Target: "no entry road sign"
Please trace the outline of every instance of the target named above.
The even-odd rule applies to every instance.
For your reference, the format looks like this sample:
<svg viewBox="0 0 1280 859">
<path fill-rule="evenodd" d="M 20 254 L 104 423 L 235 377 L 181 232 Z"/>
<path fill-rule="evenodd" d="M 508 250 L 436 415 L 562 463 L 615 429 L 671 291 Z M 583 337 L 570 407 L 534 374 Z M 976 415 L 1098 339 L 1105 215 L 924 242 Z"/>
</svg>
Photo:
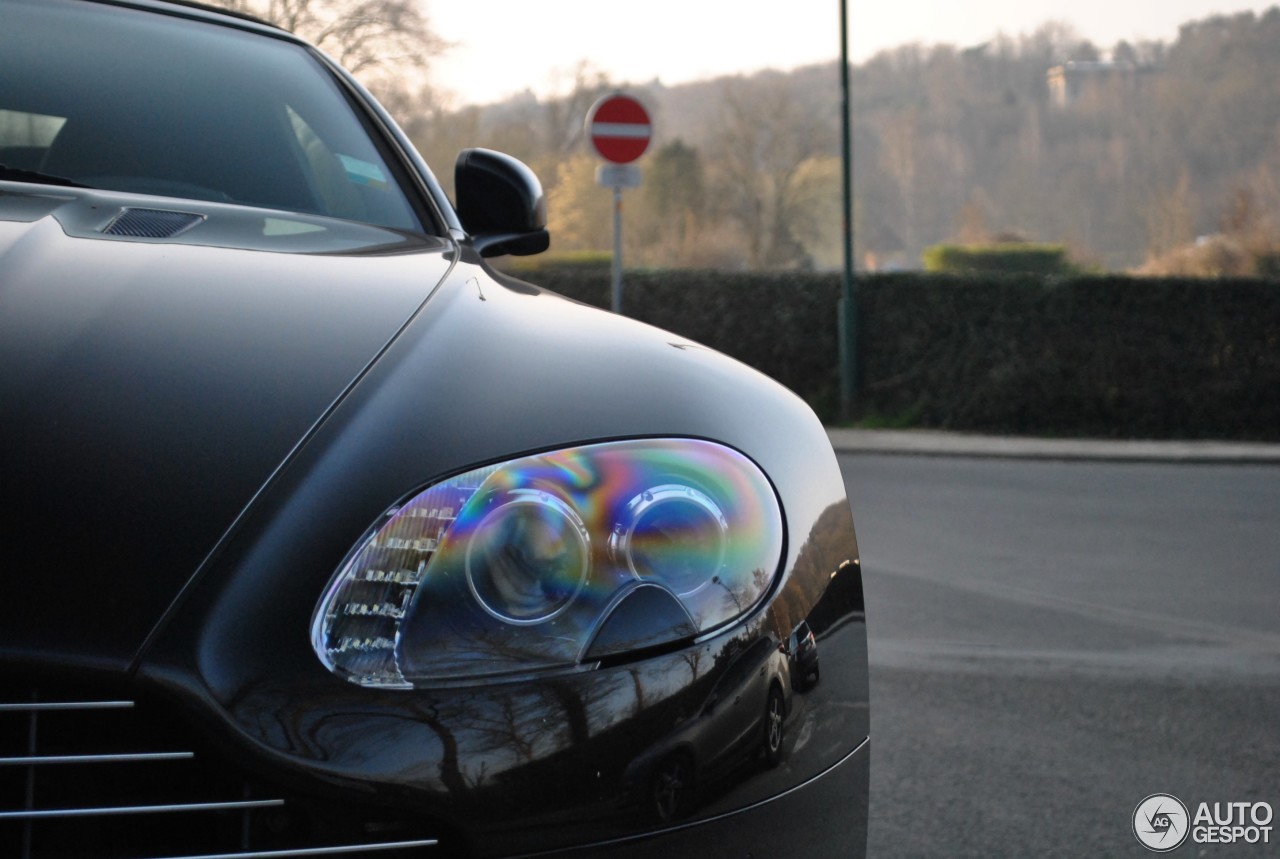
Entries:
<svg viewBox="0 0 1280 859">
<path fill-rule="evenodd" d="M 651 122 L 648 112 L 638 100 L 625 94 L 616 93 L 601 98 L 592 108 L 587 117 L 587 131 L 594 147 L 601 157 L 615 164 L 627 164 L 639 158 L 647 149 L 651 136 Z"/>
</svg>

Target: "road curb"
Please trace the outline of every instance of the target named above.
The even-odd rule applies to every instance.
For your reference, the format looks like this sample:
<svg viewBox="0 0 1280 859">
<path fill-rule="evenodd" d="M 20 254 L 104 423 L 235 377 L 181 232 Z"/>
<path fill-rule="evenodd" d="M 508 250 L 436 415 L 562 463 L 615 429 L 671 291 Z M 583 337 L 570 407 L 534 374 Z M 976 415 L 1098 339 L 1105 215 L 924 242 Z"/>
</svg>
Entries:
<svg viewBox="0 0 1280 859">
<path fill-rule="evenodd" d="M 992 436 L 924 430 L 876 430 L 828 428 L 828 434 L 835 452 L 845 454 L 864 454 L 1090 461 L 1225 464 L 1280 464 L 1280 444 L 1246 442 L 1059 439 Z"/>
</svg>

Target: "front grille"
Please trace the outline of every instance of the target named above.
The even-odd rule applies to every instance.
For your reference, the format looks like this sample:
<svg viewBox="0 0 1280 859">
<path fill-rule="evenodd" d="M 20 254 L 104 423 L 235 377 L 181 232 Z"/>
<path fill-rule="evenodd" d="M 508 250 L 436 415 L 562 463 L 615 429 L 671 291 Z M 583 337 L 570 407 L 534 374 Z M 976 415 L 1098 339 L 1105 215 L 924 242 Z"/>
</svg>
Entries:
<svg viewBox="0 0 1280 859">
<path fill-rule="evenodd" d="M 203 859 L 331 856 L 412 857 L 438 859 L 437 840 L 418 831 L 413 821 L 275 790 L 246 778 L 221 755 L 195 745 L 184 720 L 157 703 L 137 702 L 116 696 L 51 695 L 28 691 L 16 696 L 6 683 L 0 692 L 0 856 L 27 859 Z"/>
</svg>

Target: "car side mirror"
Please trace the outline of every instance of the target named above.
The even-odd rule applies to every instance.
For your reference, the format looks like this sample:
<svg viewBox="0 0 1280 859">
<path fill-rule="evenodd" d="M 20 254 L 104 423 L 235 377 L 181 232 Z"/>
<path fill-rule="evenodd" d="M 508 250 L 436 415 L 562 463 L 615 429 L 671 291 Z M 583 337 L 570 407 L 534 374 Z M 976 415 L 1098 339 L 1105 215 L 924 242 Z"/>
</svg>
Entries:
<svg viewBox="0 0 1280 859">
<path fill-rule="evenodd" d="M 520 161 L 503 153 L 479 148 L 468 148 L 459 153 L 455 166 L 455 184 L 458 215 L 463 227 L 471 237 L 473 247 L 484 257 L 503 255 L 530 255 L 540 253 L 549 247 L 550 239 L 547 229 L 546 202 L 541 184 L 532 170 Z"/>
</svg>

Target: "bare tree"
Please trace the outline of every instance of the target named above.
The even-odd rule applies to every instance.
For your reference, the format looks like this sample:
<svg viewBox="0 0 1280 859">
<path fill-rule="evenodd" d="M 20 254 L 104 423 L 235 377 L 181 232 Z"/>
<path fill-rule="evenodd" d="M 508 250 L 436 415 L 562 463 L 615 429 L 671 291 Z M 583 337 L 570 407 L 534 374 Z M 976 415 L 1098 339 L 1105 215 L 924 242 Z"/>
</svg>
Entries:
<svg viewBox="0 0 1280 859">
<path fill-rule="evenodd" d="M 354 74 L 393 67 L 425 70 L 432 52 L 445 47 L 445 43 L 430 29 L 427 18 L 418 0 L 213 0 L 216 4 L 232 10 L 253 15 L 306 38 Z"/>
<path fill-rule="evenodd" d="M 780 76 L 762 76 L 749 82 L 733 81 L 725 87 L 715 149 L 718 153 L 716 168 L 721 202 L 726 206 L 726 214 L 742 226 L 748 241 L 748 265 L 752 268 L 782 268 L 800 263 L 805 252 L 793 231 L 792 220 L 798 195 L 796 184 L 804 162 L 821 153 L 828 138 L 824 112 L 812 110 L 788 86 L 787 80 Z"/>
<path fill-rule="evenodd" d="M 1189 172 L 1184 168 L 1175 186 L 1156 195 L 1145 213 L 1148 237 L 1148 259 L 1155 259 L 1181 245 L 1188 243 L 1194 237 L 1196 201 Z"/>
<path fill-rule="evenodd" d="M 545 120 L 545 146 L 554 158 L 561 159 L 581 149 L 585 136 L 584 120 L 591 106 L 602 96 L 614 88 L 606 73 L 596 68 L 589 61 L 581 60 L 572 69 L 572 82 L 567 95 L 549 100 L 544 106 L 543 112 Z"/>
</svg>

